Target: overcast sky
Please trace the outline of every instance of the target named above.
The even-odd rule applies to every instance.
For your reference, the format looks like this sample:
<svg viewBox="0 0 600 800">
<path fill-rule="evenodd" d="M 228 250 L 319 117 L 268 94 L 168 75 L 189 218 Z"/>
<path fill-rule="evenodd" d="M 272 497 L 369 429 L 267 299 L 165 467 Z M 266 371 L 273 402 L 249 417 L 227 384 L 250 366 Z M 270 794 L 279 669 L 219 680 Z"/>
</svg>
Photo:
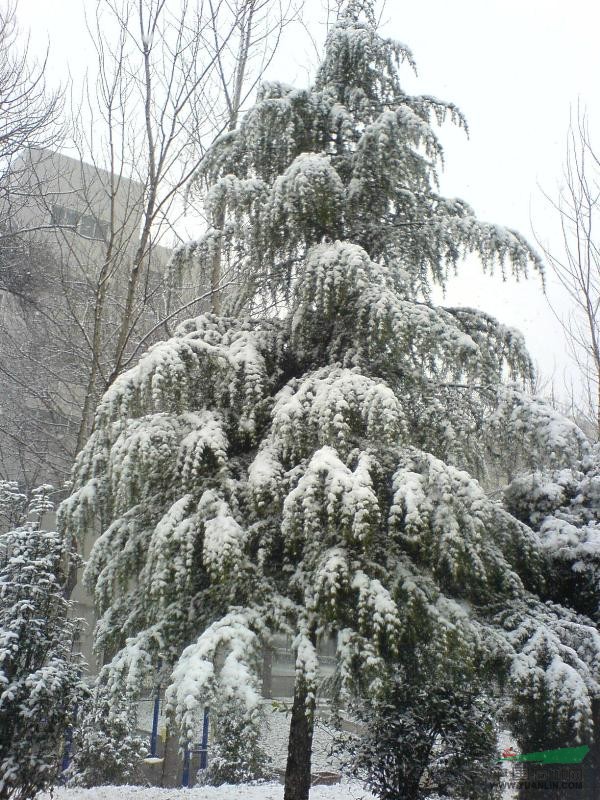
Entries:
<svg viewBox="0 0 600 800">
<path fill-rule="evenodd" d="M 580 101 L 588 110 L 593 138 L 600 142 L 600 102 L 598 95 L 600 52 L 597 41 L 600 24 L 600 7 L 591 0 L 440 0 L 418 0 L 408 3 L 390 0 L 383 14 L 386 32 L 408 45 L 416 57 L 419 75 L 415 79 L 408 67 L 403 70 L 405 88 L 455 102 L 468 118 L 470 137 L 446 124 L 439 132 L 446 151 L 446 167 L 442 180 L 442 193 L 468 200 L 481 219 L 513 227 L 532 239 L 531 222 L 541 240 L 557 242 L 557 219 L 542 196 L 540 186 L 554 196 L 560 183 L 570 109 Z M 568 362 L 564 342 L 535 275 L 527 284 L 482 277 L 476 265 L 469 263 L 449 290 L 445 303 L 474 305 L 523 330 L 536 362 L 547 377 L 553 373 L 559 385 Z M 41 47 L 49 40 L 51 49 L 50 80 L 64 75 L 67 64 L 75 79 L 84 71 L 91 51 L 84 29 L 84 7 L 94 8 L 94 0 L 19 0 L 19 16 L 22 26 L 31 28 L 33 47 Z M 306 84 L 307 66 L 317 58 L 301 28 L 289 30 L 284 46 L 268 77 Z M 309 0 L 304 14 L 317 40 L 323 40 L 319 0 Z M 566 314 L 567 307 L 549 280 L 549 293 Z"/>
<path fill-rule="evenodd" d="M 529 0 L 520 3 L 515 0 L 451 0 L 423 0 L 410 4 L 396 3 L 388 5 L 389 28 L 413 49 L 419 68 L 418 89 L 456 102 L 466 115 L 470 126 L 469 140 L 445 127 L 441 133 L 446 149 L 446 167 L 443 183 L 444 193 L 465 197 L 481 218 L 513 227 L 532 238 L 532 222 L 541 241 L 553 241 L 559 246 L 556 214 L 549 209 L 539 187 L 555 195 L 560 184 L 571 107 L 576 109 L 578 100 L 589 109 L 592 134 L 599 124 L 598 82 L 600 63 L 597 35 L 600 13 L 598 5 L 589 1 Z M 472 303 L 521 328 L 542 371 L 549 375 L 555 368 L 559 385 L 567 359 L 562 336 L 556 334 L 557 323 L 541 296 L 537 279 L 520 285 L 482 279 L 478 271 L 472 268 L 454 284 L 449 294 L 450 302 Z M 565 304 L 550 280 L 549 295 L 566 311 Z"/>
</svg>

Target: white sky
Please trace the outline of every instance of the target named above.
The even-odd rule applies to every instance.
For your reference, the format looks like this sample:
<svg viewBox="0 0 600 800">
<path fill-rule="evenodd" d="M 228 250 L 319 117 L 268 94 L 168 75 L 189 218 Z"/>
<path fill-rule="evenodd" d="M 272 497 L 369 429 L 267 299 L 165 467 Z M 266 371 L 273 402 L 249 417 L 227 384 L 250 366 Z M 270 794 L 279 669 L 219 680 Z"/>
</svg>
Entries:
<svg viewBox="0 0 600 800">
<path fill-rule="evenodd" d="M 409 45 L 416 57 L 419 73 L 417 80 L 404 68 L 404 86 L 409 91 L 431 94 L 456 103 L 467 116 L 471 138 L 447 125 L 439 132 L 446 151 L 446 167 L 442 180 L 442 193 L 466 199 L 482 219 L 515 228 L 532 240 L 531 220 L 541 241 L 557 242 L 557 219 L 543 198 L 539 186 L 554 195 L 560 181 L 570 109 L 579 99 L 588 109 L 592 134 L 600 124 L 600 102 L 598 95 L 600 56 L 597 33 L 600 28 L 600 6 L 589 0 L 421 0 L 406 3 L 390 0 L 384 12 L 385 31 Z M 452 282 L 445 303 L 478 306 L 524 332 L 531 351 L 544 376 L 554 374 L 559 389 L 568 363 L 564 341 L 535 276 L 527 283 L 481 277 L 476 264 L 467 264 L 460 278 Z M 83 73 L 92 53 L 84 26 L 84 8 L 93 9 L 96 0 L 19 0 L 19 18 L 23 27 L 30 27 L 34 48 L 50 41 L 51 59 L 48 75 L 50 82 L 65 74 L 66 64 L 75 79 Z M 301 27 L 289 31 L 280 54 L 267 76 L 305 85 L 308 64 L 315 64 L 315 53 Z M 322 41 L 320 0 L 307 0 L 305 17 L 317 40 Z M 557 305 L 568 308 L 550 280 L 549 291 Z"/>
<path fill-rule="evenodd" d="M 590 0 L 484 0 L 451 0 L 424 0 L 409 4 L 391 4 L 388 9 L 389 28 L 412 48 L 420 73 L 415 88 L 456 102 L 466 115 L 471 132 L 468 140 L 447 126 L 440 132 L 446 148 L 446 167 L 442 185 L 443 193 L 461 196 L 471 204 L 482 219 L 513 227 L 532 239 L 532 222 L 540 240 L 559 243 L 556 214 L 550 210 L 539 187 L 554 195 L 561 180 L 570 110 L 580 100 L 589 111 L 592 134 L 600 118 L 598 91 L 600 59 L 597 36 L 600 8 Z M 568 360 L 562 334 L 540 291 L 538 279 L 518 284 L 483 278 L 471 264 L 449 290 L 448 302 L 472 304 L 523 330 L 540 371 L 549 377 L 555 370 L 559 389 Z M 555 304 L 566 310 L 566 304 L 550 279 L 548 291 Z"/>
</svg>

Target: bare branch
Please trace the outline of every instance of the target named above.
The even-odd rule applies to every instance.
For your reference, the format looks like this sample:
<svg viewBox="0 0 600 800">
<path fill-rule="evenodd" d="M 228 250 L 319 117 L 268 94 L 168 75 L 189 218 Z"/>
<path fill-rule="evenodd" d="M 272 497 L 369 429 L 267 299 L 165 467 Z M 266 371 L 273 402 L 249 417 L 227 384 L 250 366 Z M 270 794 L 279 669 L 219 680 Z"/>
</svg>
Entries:
<svg viewBox="0 0 600 800">
<path fill-rule="evenodd" d="M 570 405 L 591 422 L 596 439 L 600 438 L 600 242 L 596 237 L 596 227 L 600 214 L 600 160 L 591 142 L 586 112 L 578 104 L 575 119 L 572 114 L 568 132 L 566 156 L 563 173 L 563 182 L 557 200 L 544 193 L 546 199 L 559 216 L 562 247 L 560 252 L 537 240 L 555 276 L 571 301 L 573 309 L 565 316 L 550 304 L 554 314 L 563 328 L 571 356 L 581 378 L 582 403 L 572 401 Z M 575 394 L 571 386 L 572 398 Z"/>
</svg>

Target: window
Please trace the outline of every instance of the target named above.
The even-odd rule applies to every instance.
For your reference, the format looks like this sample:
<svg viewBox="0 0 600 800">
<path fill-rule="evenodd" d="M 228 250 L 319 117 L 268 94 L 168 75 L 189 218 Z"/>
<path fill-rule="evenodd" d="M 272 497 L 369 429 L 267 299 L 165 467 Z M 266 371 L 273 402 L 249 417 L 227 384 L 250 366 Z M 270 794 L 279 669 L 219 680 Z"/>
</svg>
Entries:
<svg viewBox="0 0 600 800">
<path fill-rule="evenodd" d="M 72 209 L 65 208 L 64 224 L 70 227 L 76 228 L 78 224 L 80 217 L 80 213 Z"/>
<path fill-rule="evenodd" d="M 89 215 L 82 215 L 79 221 L 78 230 L 80 234 L 86 237 L 105 241 L 108 235 L 109 226 L 108 222 Z"/>
<path fill-rule="evenodd" d="M 94 217 L 85 215 L 82 215 L 79 221 L 78 232 L 82 235 L 87 237 L 94 238 L 96 233 L 96 221 Z"/>
<path fill-rule="evenodd" d="M 52 225 L 59 225 L 63 224 L 65 208 L 58 205 L 53 205 L 51 212 L 51 219 L 50 221 Z"/>
<path fill-rule="evenodd" d="M 72 209 L 70 209 L 60 205 L 53 205 L 51 213 L 51 224 L 76 228 L 80 218 L 80 213 Z"/>
<path fill-rule="evenodd" d="M 101 220 L 91 215 L 85 215 L 75 210 L 59 205 L 53 205 L 51 212 L 51 224 L 54 225 L 76 229 L 78 233 L 87 238 L 106 240 L 109 230 L 109 221 Z"/>
<path fill-rule="evenodd" d="M 102 240 L 106 241 L 108 239 L 110 226 L 109 222 L 104 220 L 96 220 L 96 226 L 95 237 Z"/>
</svg>

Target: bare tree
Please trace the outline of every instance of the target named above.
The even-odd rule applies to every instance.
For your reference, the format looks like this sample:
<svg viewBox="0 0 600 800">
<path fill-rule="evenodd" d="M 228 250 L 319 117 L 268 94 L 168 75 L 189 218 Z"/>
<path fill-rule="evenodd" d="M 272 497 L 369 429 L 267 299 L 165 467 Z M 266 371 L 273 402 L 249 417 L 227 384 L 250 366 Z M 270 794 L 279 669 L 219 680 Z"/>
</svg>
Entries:
<svg viewBox="0 0 600 800">
<path fill-rule="evenodd" d="M 51 479 L 67 475 L 72 460 L 89 435 L 97 399 L 125 368 L 155 339 L 166 334 L 183 313 L 194 313 L 214 295 L 214 306 L 227 279 L 213 269 L 213 275 L 179 274 L 168 268 L 169 248 L 177 238 L 184 207 L 185 188 L 200 164 L 207 145 L 222 132 L 235 127 L 239 111 L 269 64 L 285 24 L 294 17 L 294 9 L 275 0 L 184 0 L 175 4 L 160 0 L 97 0 L 88 19 L 90 39 L 96 51 L 97 72 L 84 83 L 81 100 L 75 103 L 74 159 L 50 153 L 47 148 L 30 148 L 17 164 L 30 179 L 29 206 L 36 210 L 29 215 L 52 230 L 51 264 L 44 271 L 44 286 L 33 295 L 22 318 L 29 336 L 22 338 L 14 324 L 5 334 L 0 361 L 0 373 L 11 386 L 13 427 L 0 420 L 0 445 L 31 466 L 53 464 Z M 27 418 L 37 416 L 38 436 L 27 436 Z M 56 180 L 48 177 L 48 163 L 53 164 Z M 19 395 L 28 398 L 19 406 Z"/>
<path fill-rule="evenodd" d="M 55 147 L 61 138 L 62 94 L 60 90 L 49 91 L 44 78 L 48 51 L 40 64 L 32 59 L 29 52 L 29 39 L 20 35 L 17 23 L 17 2 L 8 2 L 4 8 L 0 7 L 0 240 L 9 237 L 14 238 L 23 233 L 19 218 L 19 210 L 26 193 L 20 182 L 21 174 L 15 163 L 23 149 L 30 147 L 44 148 Z"/>
<path fill-rule="evenodd" d="M 243 103 L 254 89 L 276 50 L 283 29 L 288 22 L 295 18 L 298 9 L 291 3 L 285 8 L 279 5 L 275 23 L 268 17 L 272 4 L 267 0 L 243 0 L 236 10 L 236 40 L 237 46 L 230 61 L 232 66 L 227 70 L 227 52 L 223 53 L 219 47 L 215 28 L 213 28 L 215 53 L 218 67 L 219 89 L 225 100 L 224 119 L 221 129 L 231 131 L 235 129 Z M 223 206 L 213 219 L 208 221 L 219 234 L 216 240 L 210 276 L 211 300 L 211 310 L 217 314 L 221 312 L 222 252 L 222 233 L 226 217 L 226 210 Z M 261 59 L 260 67 L 255 72 L 254 78 L 249 87 L 245 86 L 250 59 L 255 49 L 259 52 Z M 213 0 L 209 0 L 211 14 L 215 15 L 215 6 Z"/>
<path fill-rule="evenodd" d="M 17 22 L 17 1 L 0 6 L 0 328 L 1 332 L 0 391 L 0 475 L 5 478 L 15 474 L 21 477 L 27 472 L 35 479 L 44 459 L 45 448 L 32 433 L 31 425 L 24 424 L 26 414 L 24 375 L 18 358 L 25 345 L 23 311 L 40 291 L 49 262 L 49 254 L 36 239 L 40 232 L 52 227 L 23 213 L 32 192 L 43 194 L 47 188 L 39 182 L 32 183 L 32 177 L 24 168 L 20 153 L 27 148 L 56 148 L 62 140 L 63 93 L 60 89 L 48 90 L 45 80 L 48 51 L 40 62 L 31 57 L 28 37 L 21 34 Z M 16 382 L 2 372 L 2 366 L 9 360 L 21 380 Z M 29 456 L 33 453 L 40 457 L 35 464 Z M 11 345 L 18 341 L 17 350 Z"/>
<path fill-rule="evenodd" d="M 600 439 L 600 228 L 600 172 L 600 158 L 592 143 L 586 114 L 578 106 L 576 117 L 570 121 L 563 185 L 556 199 L 544 194 L 558 214 L 562 243 L 560 251 L 538 241 L 550 267 L 570 299 L 571 307 L 566 317 L 553 307 L 556 316 L 563 328 L 571 356 L 577 368 L 581 386 L 576 389 L 571 383 L 568 394 L 571 412 L 590 432 L 595 439 Z"/>
</svg>

